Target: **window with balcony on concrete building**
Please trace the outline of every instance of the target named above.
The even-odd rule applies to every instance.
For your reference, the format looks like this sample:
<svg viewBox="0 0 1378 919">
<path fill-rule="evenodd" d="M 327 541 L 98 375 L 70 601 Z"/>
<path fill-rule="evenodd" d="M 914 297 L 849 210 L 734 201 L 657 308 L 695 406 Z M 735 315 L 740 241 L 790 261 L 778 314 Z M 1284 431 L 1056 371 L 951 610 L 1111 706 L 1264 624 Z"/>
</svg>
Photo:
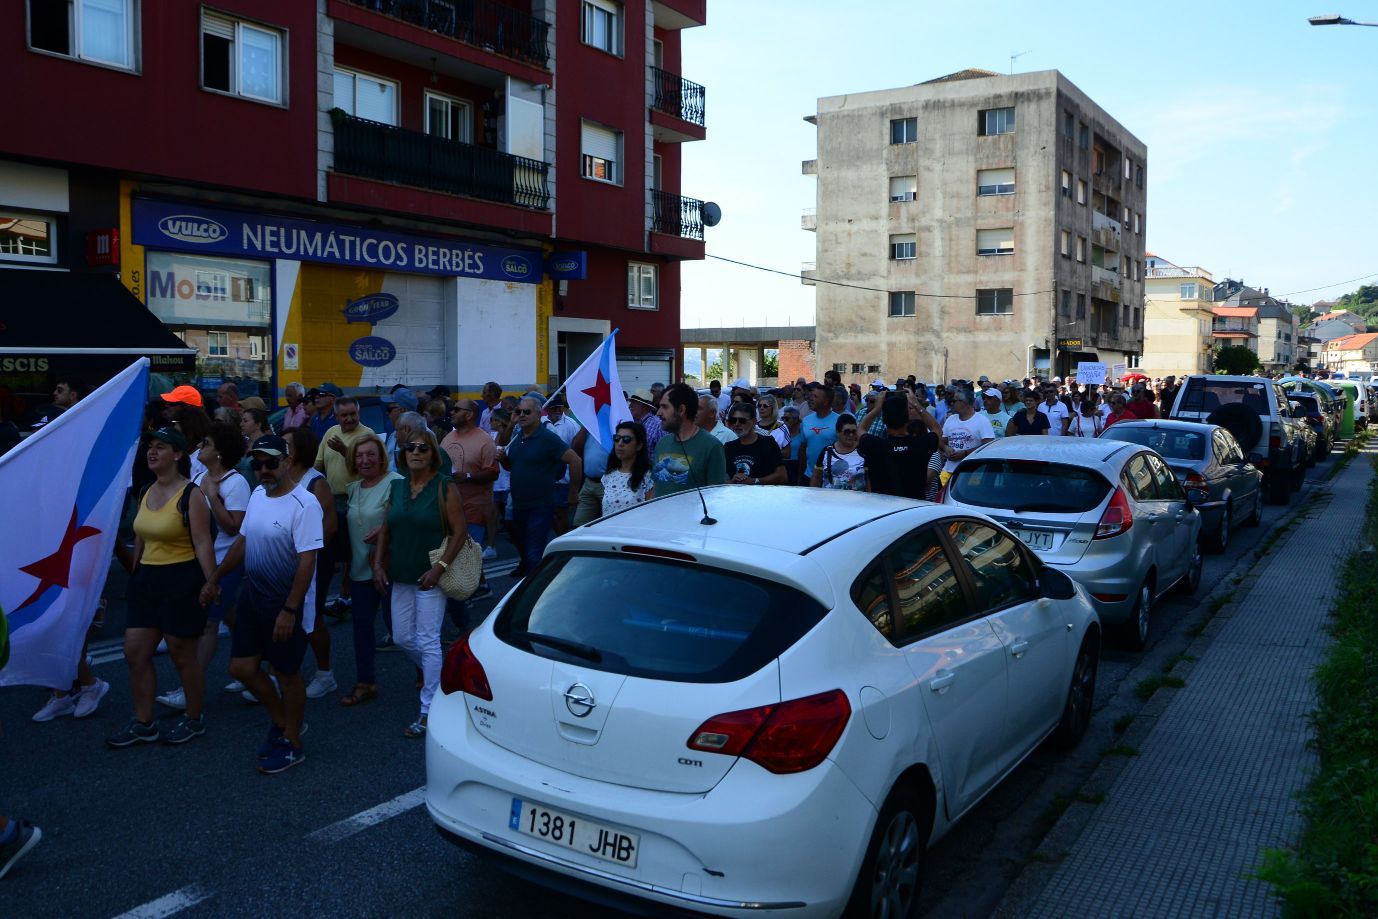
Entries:
<svg viewBox="0 0 1378 919">
<path fill-rule="evenodd" d="M 1087 241 L 1085 237 L 1078 236 L 1076 243 L 1076 260 L 1084 264 L 1086 260 L 1086 245 Z"/>
<path fill-rule="evenodd" d="M 621 164 L 622 133 L 584 120 L 581 127 L 581 175 L 594 180 L 617 184 L 621 182 Z"/>
<path fill-rule="evenodd" d="M 1013 288 L 1001 288 L 999 289 L 977 289 L 976 315 L 1009 315 L 1013 313 Z"/>
<path fill-rule="evenodd" d="M 1009 195 L 1014 193 L 1015 189 L 1015 168 L 983 169 L 977 172 L 978 195 L 983 196 Z"/>
<path fill-rule="evenodd" d="M 890 235 L 890 259 L 895 260 L 910 260 L 916 258 L 916 236 L 912 234 Z"/>
<path fill-rule="evenodd" d="M 658 297 L 657 268 L 656 264 L 629 262 L 627 272 L 627 306 L 633 309 L 654 310 L 658 309 Z"/>
<path fill-rule="evenodd" d="M 1072 174 L 1068 171 L 1062 170 L 1060 175 L 1061 181 L 1061 195 L 1066 198 L 1072 199 Z"/>
<path fill-rule="evenodd" d="M 896 144 L 913 143 L 917 141 L 917 117 L 890 119 L 890 144 Z"/>
<path fill-rule="evenodd" d="M 978 125 L 980 135 L 987 136 L 1014 133 L 1016 120 L 1014 106 L 1005 108 L 993 109 L 980 111 Z"/>
<path fill-rule="evenodd" d="M 334 73 L 334 106 L 356 117 L 394 126 L 399 124 L 398 111 L 399 86 L 396 82 L 337 67 Z"/>
<path fill-rule="evenodd" d="M 1179 287 L 1180 298 L 1184 300 L 1192 300 L 1197 299 L 1198 287 L 1197 283 L 1182 283 Z"/>
<path fill-rule="evenodd" d="M 1071 253 L 1071 232 L 1063 229 L 1060 233 L 1060 254 L 1064 257 L 1070 257 Z"/>
<path fill-rule="evenodd" d="M 468 101 L 427 90 L 425 94 L 425 132 L 430 135 L 464 143 L 472 143 L 473 107 Z"/>
<path fill-rule="evenodd" d="M 915 293 L 911 291 L 894 291 L 889 293 L 889 317 L 911 317 L 915 315 Z"/>
<path fill-rule="evenodd" d="M 997 255 L 1012 254 L 1014 250 L 1014 230 L 1011 226 L 1005 228 L 983 229 L 976 230 L 977 255 Z"/>
<path fill-rule="evenodd" d="M 917 176 L 913 175 L 906 176 L 892 176 L 889 180 L 889 201 L 894 202 L 916 201 L 917 181 Z"/>
<path fill-rule="evenodd" d="M 284 34 L 280 31 L 202 10 L 202 88 L 280 105 L 284 100 Z"/>
<path fill-rule="evenodd" d="M 52 218 L 0 210 L 0 262 L 55 263 L 57 255 L 54 243 L 56 226 Z"/>
<path fill-rule="evenodd" d="M 138 26 L 138 0 L 28 0 L 29 46 L 34 49 L 127 69 L 135 69 Z"/>
<path fill-rule="evenodd" d="M 1076 197 L 1077 204 L 1084 206 L 1087 204 L 1087 184 L 1085 180 L 1077 180 Z"/>
<path fill-rule="evenodd" d="M 622 26 L 623 20 L 621 4 L 607 0 L 582 0 L 581 40 L 586 44 L 615 55 L 622 55 Z"/>
</svg>

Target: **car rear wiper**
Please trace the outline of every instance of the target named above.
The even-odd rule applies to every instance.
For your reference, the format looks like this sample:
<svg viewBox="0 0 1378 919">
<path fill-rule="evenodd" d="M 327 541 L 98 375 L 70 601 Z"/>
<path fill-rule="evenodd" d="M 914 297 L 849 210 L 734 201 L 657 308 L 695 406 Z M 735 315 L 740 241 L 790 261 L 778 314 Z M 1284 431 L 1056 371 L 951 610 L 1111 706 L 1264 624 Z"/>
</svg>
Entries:
<svg viewBox="0 0 1378 919">
<path fill-rule="evenodd" d="M 552 647 L 593 663 L 602 662 L 602 653 L 590 646 L 558 637 L 522 630 L 516 630 L 511 633 L 512 637 L 533 644 L 542 644 Z"/>
</svg>

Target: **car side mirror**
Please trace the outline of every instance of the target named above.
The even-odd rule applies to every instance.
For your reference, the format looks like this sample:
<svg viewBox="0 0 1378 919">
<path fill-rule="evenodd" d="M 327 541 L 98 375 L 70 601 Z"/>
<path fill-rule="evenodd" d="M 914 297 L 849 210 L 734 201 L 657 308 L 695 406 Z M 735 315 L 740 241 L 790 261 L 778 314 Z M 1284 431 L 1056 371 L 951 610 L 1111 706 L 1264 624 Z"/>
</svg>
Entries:
<svg viewBox="0 0 1378 919">
<path fill-rule="evenodd" d="M 1039 585 L 1042 596 L 1049 599 L 1065 600 L 1074 598 L 1076 594 L 1075 583 L 1067 574 L 1055 568 L 1044 566 L 1039 573 Z"/>
</svg>

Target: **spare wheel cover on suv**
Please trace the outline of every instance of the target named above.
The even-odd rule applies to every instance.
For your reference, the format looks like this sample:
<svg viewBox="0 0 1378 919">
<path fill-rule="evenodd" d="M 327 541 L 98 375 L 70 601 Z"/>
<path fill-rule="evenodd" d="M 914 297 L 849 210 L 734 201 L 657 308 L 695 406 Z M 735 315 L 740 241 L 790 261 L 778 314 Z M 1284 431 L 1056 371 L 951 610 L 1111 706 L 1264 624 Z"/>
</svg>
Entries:
<svg viewBox="0 0 1378 919">
<path fill-rule="evenodd" d="M 1263 424 L 1259 415 L 1242 403 L 1231 403 L 1216 409 L 1206 419 L 1207 423 L 1223 427 L 1233 435 L 1246 452 L 1251 450 L 1258 442 L 1263 432 Z"/>
</svg>

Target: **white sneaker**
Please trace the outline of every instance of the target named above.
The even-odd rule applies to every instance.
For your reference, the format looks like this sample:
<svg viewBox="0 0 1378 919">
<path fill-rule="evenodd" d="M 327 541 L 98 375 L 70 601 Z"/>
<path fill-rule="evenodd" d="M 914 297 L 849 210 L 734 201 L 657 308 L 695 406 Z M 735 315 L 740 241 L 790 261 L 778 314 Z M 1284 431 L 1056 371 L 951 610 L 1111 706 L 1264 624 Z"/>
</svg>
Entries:
<svg viewBox="0 0 1378 919">
<path fill-rule="evenodd" d="M 78 694 L 74 712 L 74 718 L 84 718 L 95 712 L 110 688 L 110 684 L 98 678 L 95 683 L 81 688 Z"/>
<path fill-rule="evenodd" d="M 168 647 L 165 637 L 156 645 L 155 653 L 160 654 L 164 654 L 168 653 Z"/>
<path fill-rule="evenodd" d="M 224 691 L 228 693 L 242 693 L 246 687 L 240 680 L 234 680 L 224 686 Z"/>
<path fill-rule="evenodd" d="M 229 638 L 232 634 L 230 629 L 224 622 L 220 622 L 218 628 L 217 635 L 221 638 Z"/>
<path fill-rule="evenodd" d="M 306 687 L 306 696 L 311 699 L 321 698 L 338 689 L 338 684 L 331 671 L 322 671 L 318 670 Z"/>
<path fill-rule="evenodd" d="M 76 697 L 71 694 L 59 697 L 55 693 L 48 700 L 33 716 L 33 722 L 47 722 L 61 716 L 73 714 L 76 706 Z"/>
<path fill-rule="evenodd" d="M 482 551 L 482 559 L 489 560 L 497 558 L 497 553 L 495 547 L 489 546 Z"/>
<path fill-rule="evenodd" d="M 157 702 L 171 708 L 182 710 L 186 710 L 186 701 L 184 688 L 180 687 L 172 691 L 155 697 Z"/>
<path fill-rule="evenodd" d="M 246 688 L 241 693 L 241 697 L 247 702 L 254 704 L 258 704 L 258 699 Z M 276 678 L 277 677 L 269 676 L 275 688 L 280 692 L 280 687 Z"/>
</svg>

